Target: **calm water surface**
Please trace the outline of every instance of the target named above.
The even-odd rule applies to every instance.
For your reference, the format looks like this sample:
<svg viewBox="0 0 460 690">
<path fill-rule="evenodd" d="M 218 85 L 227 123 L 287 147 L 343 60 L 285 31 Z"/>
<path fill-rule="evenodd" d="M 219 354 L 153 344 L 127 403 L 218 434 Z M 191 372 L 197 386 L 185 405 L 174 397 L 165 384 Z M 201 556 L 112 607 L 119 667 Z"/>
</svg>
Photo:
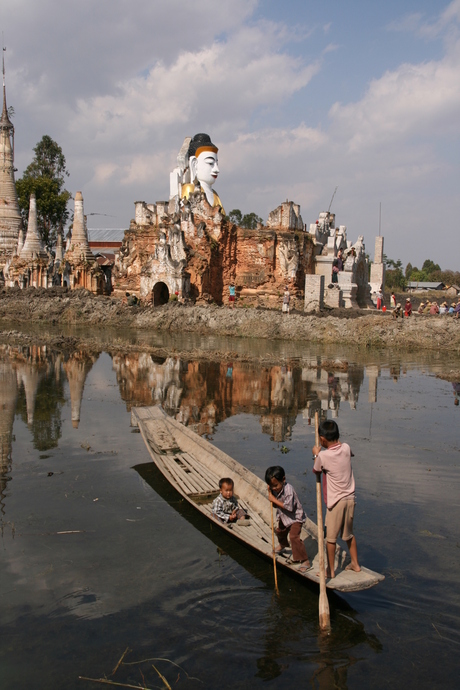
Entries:
<svg viewBox="0 0 460 690">
<path fill-rule="evenodd" d="M 173 357 L 160 360 L 143 353 L 114 356 L 77 351 L 65 354 L 38 347 L 0 349 L 0 516 L 2 533 L 0 567 L 0 688 L 68 689 L 102 687 L 79 676 L 153 688 L 165 687 L 153 664 L 173 688 L 260 688 L 313 687 L 321 690 L 367 688 L 457 688 L 460 635 L 459 553 L 460 543 L 460 413 L 454 385 L 435 377 L 441 363 L 439 355 L 423 358 L 310 350 L 306 367 L 260 366 L 240 360 L 207 363 Z M 274 596 L 272 566 L 210 526 L 174 493 L 155 469 L 139 435 L 130 428 L 130 407 L 156 403 L 262 477 L 268 464 L 283 464 L 309 515 L 315 516 L 315 481 L 310 469 L 314 430 L 310 421 L 316 410 L 338 422 L 343 439 L 352 445 L 358 501 L 355 527 L 361 563 L 386 575 L 385 581 L 370 591 L 330 598 L 332 635 L 323 637 L 318 630 L 318 590 L 279 573 L 280 597 Z M 332 371 L 318 365 L 335 355 L 349 359 L 349 371 Z M 295 344 L 278 344 L 270 353 L 293 354 Z M 234 341 L 227 348 L 244 355 L 245 341 Z M 200 340 L 192 345 L 215 349 L 222 343 Z M 249 344 L 263 354 L 269 344 Z M 123 664 L 111 675 L 126 648 Z"/>
</svg>

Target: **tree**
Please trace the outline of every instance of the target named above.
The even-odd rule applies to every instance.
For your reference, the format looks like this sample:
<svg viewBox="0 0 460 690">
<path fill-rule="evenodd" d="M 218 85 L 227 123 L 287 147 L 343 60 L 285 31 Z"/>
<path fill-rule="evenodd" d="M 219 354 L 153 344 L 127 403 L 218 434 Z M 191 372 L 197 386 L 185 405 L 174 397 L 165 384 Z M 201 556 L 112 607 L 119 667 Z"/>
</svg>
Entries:
<svg viewBox="0 0 460 690">
<path fill-rule="evenodd" d="M 242 220 L 241 227 L 248 229 L 256 229 L 259 224 L 263 224 L 263 219 L 253 212 L 244 215 Z"/>
<path fill-rule="evenodd" d="M 434 263 L 432 260 L 426 259 L 428 260 L 425 260 L 422 266 L 422 271 L 424 271 L 428 277 L 427 280 L 430 280 L 430 275 L 435 271 L 439 271 L 441 270 L 439 265 Z"/>
<path fill-rule="evenodd" d="M 403 290 L 406 288 L 407 282 L 402 269 L 402 261 L 389 259 L 384 253 L 383 260 L 387 269 L 385 275 L 385 283 L 387 288 L 391 290 Z"/>
<path fill-rule="evenodd" d="M 38 230 L 45 245 L 50 248 L 56 243 L 57 230 L 63 228 L 69 216 L 67 205 L 71 195 L 64 187 L 65 179 L 69 174 L 66 168 L 66 161 L 61 148 L 50 136 L 44 135 L 41 140 L 34 148 L 35 157 L 25 171 L 22 178 L 17 180 L 16 185 L 21 213 L 25 226 L 27 226 L 29 210 L 30 194 L 35 191 L 37 203 L 37 220 Z"/>
<path fill-rule="evenodd" d="M 229 214 L 229 218 L 231 222 L 243 228 L 248 229 L 256 229 L 259 223 L 263 224 L 263 219 L 253 212 L 243 215 L 239 209 L 233 209 Z"/>
<path fill-rule="evenodd" d="M 231 222 L 239 226 L 241 226 L 242 218 L 243 217 L 241 211 L 238 209 L 233 209 L 229 214 L 229 218 Z"/>
<path fill-rule="evenodd" d="M 411 263 L 409 262 L 406 266 L 405 272 L 405 276 L 407 280 L 410 280 L 411 273 L 413 269 L 413 267 Z"/>
</svg>

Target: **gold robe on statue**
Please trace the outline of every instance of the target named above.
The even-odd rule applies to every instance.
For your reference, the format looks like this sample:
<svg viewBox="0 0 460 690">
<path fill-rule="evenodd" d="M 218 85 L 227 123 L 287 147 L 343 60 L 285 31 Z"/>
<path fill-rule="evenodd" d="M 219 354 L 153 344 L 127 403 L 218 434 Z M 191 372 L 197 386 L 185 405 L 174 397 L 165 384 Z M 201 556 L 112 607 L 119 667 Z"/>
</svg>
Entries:
<svg viewBox="0 0 460 690">
<path fill-rule="evenodd" d="M 195 191 L 195 185 L 192 183 L 188 183 L 183 185 L 182 184 L 181 195 L 181 199 L 189 199 L 190 195 Z M 221 207 L 222 213 L 224 215 L 226 215 L 221 201 L 217 193 L 213 189 L 213 195 L 214 195 L 212 207 Z"/>
</svg>

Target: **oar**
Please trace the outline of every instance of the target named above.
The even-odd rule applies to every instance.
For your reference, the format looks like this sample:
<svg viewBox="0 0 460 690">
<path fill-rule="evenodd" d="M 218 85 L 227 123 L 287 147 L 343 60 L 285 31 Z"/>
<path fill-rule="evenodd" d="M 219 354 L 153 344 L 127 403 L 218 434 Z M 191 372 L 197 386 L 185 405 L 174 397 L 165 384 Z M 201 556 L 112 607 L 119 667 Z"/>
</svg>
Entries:
<svg viewBox="0 0 460 690">
<path fill-rule="evenodd" d="M 277 595 L 279 596 L 279 592 L 277 578 L 276 558 L 275 545 L 274 525 L 273 510 L 273 505 L 270 501 L 271 524 L 272 544 L 273 564 L 274 570 L 274 574 L 275 590 Z"/>
<path fill-rule="evenodd" d="M 318 538 L 319 561 L 320 583 L 319 610 L 319 619 L 320 629 L 326 631 L 330 630 L 330 614 L 328 600 L 326 590 L 326 580 L 324 556 L 324 534 L 322 510 L 321 479 L 321 473 L 316 473 L 317 518 Z M 315 445 L 320 446 L 319 433 L 319 419 L 318 412 L 315 412 Z"/>
</svg>

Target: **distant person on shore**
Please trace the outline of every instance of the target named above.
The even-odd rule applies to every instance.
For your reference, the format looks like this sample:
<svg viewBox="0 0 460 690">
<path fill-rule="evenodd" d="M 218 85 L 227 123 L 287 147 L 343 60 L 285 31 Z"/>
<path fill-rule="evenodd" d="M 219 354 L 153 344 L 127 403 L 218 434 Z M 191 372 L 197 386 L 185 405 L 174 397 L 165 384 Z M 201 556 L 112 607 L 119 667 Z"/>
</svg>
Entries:
<svg viewBox="0 0 460 690">
<path fill-rule="evenodd" d="M 232 281 L 229 286 L 229 307 L 233 309 L 235 304 L 236 294 L 236 288 L 234 282 Z"/>
<path fill-rule="evenodd" d="M 268 499 L 277 509 L 278 524 L 275 530 L 279 544 L 275 550 L 279 555 L 284 549 L 289 547 L 288 534 L 292 550 L 292 562 L 299 564 L 298 571 L 303 573 L 309 571 L 311 566 L 301 535 L 302 526 L 306 519 L 305 513 L 297 495 L 292 485 L 287 483 L 284 469 L 280 466 L 271 466 L 266 470 L 265 478 L 268 488 Z"/>
<path fill-rule="evenodd" d="M 425 307 L 425 303 L 422 301 L 419 306 L 419 307 L 417 311 L 418 314 L 422 314 L 424 311 Z"/>
<path fill-rule="evenodd" d="M 447 314 L 448 306 L 446 301 L 442 303 L 439 308 L 439 313 L 440 315 L 444 315 Z"/>
<path fill-rule="evenodd" d="M 392 291 L 390 298 L 390 306 L 393 310 L 396 306 L 396 297 L 394 291 Z"/>
<path fill-rule="evenodd" d="M 377 310 L 380 310 L 382 306 L 383 302 L 383 296 L 382 287 L 380 287 L 376 294 L 377 294 L 377 304 L 376 306 Z"/>
<path fill-rule="evenodd" d="M 406 298 L 406 299 L 404 311 L 404 316 L 406 317 L 410 317 L 412 314 L 412 306 L 410 298 Z"/>
<path fill-rule="evenodd" d="M 286 313 L 289 314 L 290 300 L 290 293 L 288 287 L 289 286 L 285 286 L 285 290 L 283 296 L 282 313 Z"/>
<path fill-rule="evenodd" d="M 430 314 L 431 306 L 432 306 L 430 301 L 428 299 L 425 305 L 425 307 L 423 311 L 424 314 Z"/>
<path fill-rule="evenodd" d="M 238 501 L 233 494 L 234 490 L 234 481 L 230 478 L 227 477 L 220 479 L 219 484 L 220 494 L 214 500 L 211 507 L 213 514 L 220 520 L 225 523 L 237 523 L 243 525 L 250 525 L 246 520 L 250 518 L 245 511 L 239 507 Z"/>
<path fill-rule="evenodd" d="M 352 452 L 348 444 L 340 442 L 338 424 L 333 420 L 324 420 L 319 426 L 320 446 L 313 446 L 314 473 L 324 473 L 324 493 L 327 506 L 326 521 L 326 534 L 327 568 L 326 577 L 331 578 L 335 577 L 334 563 L 337 538 L 341 535 L 347 545 L 351 558 L 351 563 L 346 566 L 345 570 L 352 570 L 358 573 L 361 569 L 358 561 L 357 544 L 353 532 L 353 522 L 355 503 L 355 483 L 351 463 Z"/>
<path fill-rule="evenodd" d="M 398 303 L 392 312 L 392 316 L 395 320 L 396 319 L 403 316 L 402 311 L 402 307 L 400 303 Z"/>
<path fill-rule="evenodd" d="M 332 283 L 337 285 L 338 281 L 338 274 L 340 270 L 338 264 L 338 258 L 333 259 L 332 272 Z"/>
<path fill-rule="evenodd" d="M 344 266 L 343 251 L 342 249 L 339 249 L 337 256 L 337 263 L 338 271 L 342 271 L 344 270 Z"/>
<path fill-rule="evenodd" d="M 436 301 L 435 301 L 431 304 L 429 312 L 431 316 L 432 315 L 436 315 L 439 314 L 439 308 Z"/>
<path fill-rule="evenodd" d="M 454 309 L 453 314 L 453 318 L 459 318 L 460 308 L 460 298 L 455 308 Z"/>
<path fill-rule="evenodd" d="M 452 302 L 450 308 L 449 306 L 448 313 L 449 315 L 453 315 L 456 306 L 456 302 Z"/>
</svg>

